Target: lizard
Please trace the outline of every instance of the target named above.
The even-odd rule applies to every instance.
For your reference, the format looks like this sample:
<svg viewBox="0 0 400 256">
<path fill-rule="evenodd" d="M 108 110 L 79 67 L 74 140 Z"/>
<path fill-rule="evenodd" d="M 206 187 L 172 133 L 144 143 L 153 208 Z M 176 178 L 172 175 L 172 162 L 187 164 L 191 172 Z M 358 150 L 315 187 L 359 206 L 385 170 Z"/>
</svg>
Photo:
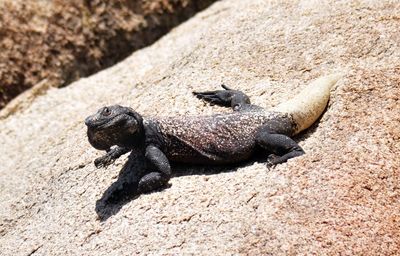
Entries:
<svg viewBox="0 0 400 256">
<path fill-rule="evenodd" d="M 142 116 L 131 108 L 118 105 L 102 107 L 94 114 L 87 117 L 85 121 L 89 143 L 97 150 L 105 150 L 107 154 L 95 159 L 94 163 L 97 168 L 105 167 L 111 164 L 122 155 L 131 152 L 124 167 L 130 172 L 129 178 L 120 186 L 120 190 L 127 189 L 136 194 L 151 192 L 168 184 L 172 174 L 171 162 L 210 165 L 232 164 L 244 161 L 250 158 L 258 148 L 264 153 L 269 167 L 285 162 L 289 159 L 303 155 L 305 151 L 291 138 L 295 135 L 308 128 L 321 116 L 327 105 L 330 97 L 330 89 L 341 78 L 340 73 L 321 77 L 312 82 L 301 92 L 291 99 L 268 110 L 250 103 L 250 99 L 245 93 L 222 85 L 222 90 L 217 90 L 201 92 L 192 92 L 196 97 L 212 105 L 217 105 L 232 108 L 232 112 L 211 115 L 159 117 Z"/>
</svg>

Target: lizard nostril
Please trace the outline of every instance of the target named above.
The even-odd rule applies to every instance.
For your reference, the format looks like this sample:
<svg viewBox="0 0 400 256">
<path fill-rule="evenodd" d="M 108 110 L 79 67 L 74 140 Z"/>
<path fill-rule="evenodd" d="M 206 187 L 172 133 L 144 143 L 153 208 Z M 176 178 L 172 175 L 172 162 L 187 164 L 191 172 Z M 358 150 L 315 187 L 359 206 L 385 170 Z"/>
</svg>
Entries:
<svg viewBox="0 0 400 256">
<path fill-rule="evenodd" d="M 92 120 L 92 116 L 90 116 L 86 118 L 84 122 L 86 126 L 90 127 L 94 126 L 91 124 L 93 124 Z"/>
</svg>

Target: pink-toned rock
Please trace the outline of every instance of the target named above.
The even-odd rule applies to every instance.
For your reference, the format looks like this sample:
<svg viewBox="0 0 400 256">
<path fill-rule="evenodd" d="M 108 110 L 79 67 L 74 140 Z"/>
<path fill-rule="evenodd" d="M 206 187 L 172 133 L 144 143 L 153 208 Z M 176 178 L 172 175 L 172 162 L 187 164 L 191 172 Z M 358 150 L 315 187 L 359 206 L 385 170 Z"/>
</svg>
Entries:
<svg viewBox="0 0 400 256">
<path fill-rule="evenodd" d="M 0 121 L 0 136 L 2 143 L 0 150 L 0 246 L 4 255 L 25 255 L 33 252 L 39 255 L 185 255 L 189 254 L 212 255 L 240 254 L 247 255 L 296 255 L 300 254 L 333 255 L 396 255 L 400 248 L 400 125 L 400 36 L 398 32 L 400 4 L 394 1 L 360 1 L 356 2 L 318 1 L 232 1 L 220 1 L 177 28 L 153 45 L 137 52 L 124 61 L 87 79 L 83 79 L 63 89 L 50 89 L 45 95 L 37 96 L 29 106 Z M 332 92 L 329 107 L 317 124 L 297 138 L 307 153 L 269 171 L 262 163 L 250 163 L 234 171 L 210 175 L 192 175 L 176 177 L 171 180 L 171 187 L 163 191 L 142 196 L 116 209 L 105 222 L 99 221 L 95 208 L 96 202 L 116 178 L 125 158 L 105 170 L 96 170 L 91 161 L 100 154 L 88 145 L 82 120 L 100 106 L 117 103 L 131 106 L 146 115 L 206 114 L 226 110 L 206 105 L 192 98 L 191 91 L 215 88 L 221 83 L 246 91 L 255 103 L 268 108 L 289 98 L 315 77 L 337 71 L 346 73 Z"/>
</svg>

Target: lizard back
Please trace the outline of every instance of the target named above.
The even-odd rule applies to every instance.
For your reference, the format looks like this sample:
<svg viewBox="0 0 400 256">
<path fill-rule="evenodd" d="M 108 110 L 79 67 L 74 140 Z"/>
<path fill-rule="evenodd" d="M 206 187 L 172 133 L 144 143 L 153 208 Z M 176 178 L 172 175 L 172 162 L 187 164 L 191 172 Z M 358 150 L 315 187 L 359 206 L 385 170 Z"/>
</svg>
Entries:
<svg viewBox="0 0 400 256">
<path fill-rule="evenodd" d="M 292 133 L 293 127 L 291 120 L 288 116 L 277 112 L 255 111 L 237 111 L 237 112 L 204 116 L 166 117 L 154 118 L 150 119 L 157 124 L 163 137 L 165 149 L 165 153 L 169 159 L 176 162 L 195 163 L 200 163 L 204 164 L 211 163 L 232 163 L 242 161 L 249 158 L 255 150 L 256 146 L 255 138 L 258 130 L 263 126 L 267 126 L 280 133 L 288 134 Z"/>
</svg>

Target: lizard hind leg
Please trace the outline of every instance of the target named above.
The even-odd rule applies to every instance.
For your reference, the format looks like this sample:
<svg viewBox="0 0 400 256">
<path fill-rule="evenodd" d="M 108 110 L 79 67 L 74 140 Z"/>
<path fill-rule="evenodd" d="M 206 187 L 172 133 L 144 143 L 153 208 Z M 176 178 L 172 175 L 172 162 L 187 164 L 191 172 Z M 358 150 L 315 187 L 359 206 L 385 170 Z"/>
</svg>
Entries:
<svg viewBox="0 0 400 256">
<path fill-rule="evenodd" d="M 259 146 L 268 152 L 271 153 L 268 157 L 268 166 L 274 166 L 278 164 L 286 162 L 287 160 L 304 154 L 304 150 L 292 139 L 286 135 L 273 133 L 266 131 L 260 131 L 256 136 L 256 142 L 258 146 Z"/>
<path fill-rule="evenodd" d="M 200 92 L 192 92 L 198 98 L 210 103 L 212 105 L 217 105 L 225 107 L 231 107 L 234 111 L 238 111 L 244 109 L 244 107 L 251 104 L 250 99 L 247 95 L 240 91 L 231 89 L 225 85 L 220 86 L 225 90 L 220 90 Z"/>
</svg>

